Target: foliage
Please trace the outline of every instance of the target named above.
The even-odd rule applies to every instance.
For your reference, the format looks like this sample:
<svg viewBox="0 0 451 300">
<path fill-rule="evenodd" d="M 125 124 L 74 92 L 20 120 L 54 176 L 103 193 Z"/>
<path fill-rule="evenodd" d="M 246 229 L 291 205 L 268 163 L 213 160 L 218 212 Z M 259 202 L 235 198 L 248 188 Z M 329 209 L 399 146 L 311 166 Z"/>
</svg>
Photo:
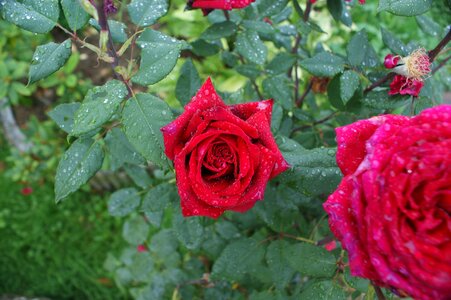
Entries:
<svg viewBox="0 0 451 300">
<path fill-rule="evenodd" d="M 123 245 L 119 234 L 122 221 L 109 218 L 105 202 L 100 196 L 88 196 L 87 192 L 79 192 L 71 196 L 71 201 L 64 205 L 55 206 L 52 193 L 52 185 L 48 182 L 35 183 L 31 185 L 33 192 L 29 195 L 20 194 L 25 185 L 14 182 L 0 170 L 0 233 L 2 240 L 0 247 L 0 295 L 13 294 L 34 297 L 36 296 L 63 299 L 117 299 L 122 298 L 120 291 L 115 288 L 109 274 L 101 267 L 107 252 Z M 4 140 L 0 140 L 0 162 L 8 155 Z"/>
<path fill-rule="evenodd" d="M 36 49 L 29 74 L 30 82 L 38 81 L 59 69 L 75 55 L 71 43 L 86 48 L 101 62 L 112 66 L 116 78 L 89 90 L 81 102 L 59 105 L 49 115 L 67 133 L 69 144 L 56 169 L 55 190 L 56 201 L 61 201 L 84 185 L 99 169 L 128 172 L 135 185 L 115 191 L 108 202 L 108 210 L 112 216 L 127 217 L 121 234 L 129 246 L 120 252 L 112 251 L 104 264 L 119 288 L 136 299 L 217 299 L 344 299 L 374 292 L 367 281 L 351 277 L 345 264 L 347 257 L 338 249 L 329 253 L 322 246 L 331 236 L 321 205 L 339 182 L 340 174 L 335 161 L 334 128 L 362 118 L 389 112 L 407 114 L 441 103 L 443 92 L 450 89 L 449 73 L 442 67 L 426 81 L 421 97 L 388 96 L 387 82 L 378 83 L 387 73 L 381 62 L 386 53 L 406 55 L 420 46 L 431 49 L 448 33 L 439 8 L 449 12 L 449 7 L 439 1 L 380 0 L 378 6 L 373 0 L 362 6 L 353 1 L 331 0 L 305 4 L 286 0 L 259 0 L 244 9 L 226 12 L 215 10 L 203 19 L 200 11 L 183 12 L 186 1 L 144 0 L 121 1 L 117 20 L 107 20 L 101 8 L 89 22 L 75 22 L 89 18 L 75 0 L 69 4 L 77 8 L 77 18 L 66 7 L 70 1 L 63 1 L 63 11 L 59 11 L 58 1 L 26 1 L 6 0 L 1 8 L 4 19 L 24 29 L 37 33 L 47 33 L 57 26 L 68 35 L 57 43 L 46 41 Z M 207 76 L 211 76 L 230 104 L 273 98 L 272 130 L 284 156 L 293 168 L 273 180 L 266 190 L 265 199 L 245 214 L 227 213 L 216 221 L 199 217 L 184 219 L 181 215 L 172 167 L 163 152 L 164 148 L 159 129 L 174 119 Z M 91 27 L 101 31 L 97 42 L 87 42 L 82 38 L 92 32 Z M 45 10 L 38 3 L 42 2 L 48 5 Z"/>
</svg>

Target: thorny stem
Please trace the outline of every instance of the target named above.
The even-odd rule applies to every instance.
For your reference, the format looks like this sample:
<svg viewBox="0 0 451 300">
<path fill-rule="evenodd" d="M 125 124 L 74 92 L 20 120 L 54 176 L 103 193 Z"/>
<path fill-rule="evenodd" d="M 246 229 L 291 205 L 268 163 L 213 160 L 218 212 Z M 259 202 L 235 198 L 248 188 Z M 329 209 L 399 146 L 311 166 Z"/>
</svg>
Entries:
<svg viewBox="0 0 451 300">
<path fill-rule="evenodd" d="M 374 288 L 376 295 L 378 299 L 379 300 L 386 300 L 386 298 L 381 289 L 381 288 L 372 282 L 372 284 Z"/>
<path fill-rule="evenodd" d="M 302 94 L 300 98 L 296 98 L 296 106 L 300 108 L 302 108 L 303 103 L 308 94 L 311 90 L 314 82 L 310 81 L 303 94 Z"/>
<path fill-rule="evenodd" d="M 297 70 L 298 66 L 297 62 L 294 66 L 294 67 L 290 68 L 288 72 L 288 76 L 291 77 L 292 75 L 293 69 L 295 69 L 294 75 L 295 77 L 295 92 L 294 90 L 296 106 L 300 106 L 298 105 L 299 83 L 299 75 Z M 311 10 L 312 4 L 310 1 L 307 1 L 306 8 L 302 17 L 304 22 L 307 22 L 309 18 Z M 297 54 L 298 48 L 300 44 L 302 37 L 302 36 L 299 32 L 296 36 L 295 43 L 291 51 L 292 54 Z M 300 8 L 298 3 L 297 0 L 294 0 L 296 7 L 296 5 Z M 302 105 L 302 100 L 301 103 Z"/>
<path fill-rule="evenodd" d="M 435 74 L 441 67 L 445 66 L 447 62 L 451 59 L 451 56 L 449 56 L 442 61 L 432 70 L 431 74 Z"/>
<path fill-rule="evenodd" d="M 109 55 L 113 58 L 113 62 L 110 64 L 114 74 L 116 78 L 120 79 L 126 86 L 129 94 L 128 97 L 133 97 L 134 93 L 130 84 L 128 80 L 127 80 L 120 74 L 115 71 L 115 69 L 119 64 L 119 58 L 114 46 L 110 29 L 107 20 L 107 15 L 104 8 L 104 1 L 100 1 L 100 4 L 96 8 L 98 13 L 99 19 L 99 25 L 102 31 L 108 32 L 108 40 L 107 44 L 108 50 Z"/>
<path fill-rule="evenodd" d="M 431 63 L 435 60 L 438 55 L 449 42 L 451 39 L 451 29 L 444 38 L 438 43 L 436 47 L 428 52 L 428 55 L 430 63 Z M 377 81 L 372 84 L 364 90 L 364 94 L 365 94 L 371 91 L 375 88 L 381 85 L 395 76 L 395 75 L 396 74 L 391 72 Z M 434 73 L 434 70 L 431 72 Z"/>
<path fill-rule="evenodd" d="M 333 113 L 328 116 L 327 116 L 324 118 L 316 121 L 311 124 L 302 126 L 295 128 L 292 130 L 292 134 L 298 131 L 306 129 L 316 125 L 324 123 L 331 119 L 337 115 L 337 112 L 333 112 Z"/>
</svg>

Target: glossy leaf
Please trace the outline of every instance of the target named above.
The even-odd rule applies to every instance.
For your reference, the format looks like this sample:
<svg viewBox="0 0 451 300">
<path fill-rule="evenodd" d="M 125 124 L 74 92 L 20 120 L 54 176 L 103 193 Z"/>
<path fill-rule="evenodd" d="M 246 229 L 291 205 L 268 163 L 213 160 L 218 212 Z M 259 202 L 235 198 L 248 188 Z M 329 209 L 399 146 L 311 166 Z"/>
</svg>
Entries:
<svg viewBox="0 0 451 300">
<path fill-rule="evenodd" d="M 103 162 L 104 154 L 99 142 L 91 139 L 77 139 L 65 153 L 60 161 L 56 172 L 55 185 L 55 198 L 57 202 L 63 199 L 80 188 L 85 183 L 99 170 Z"/>
<path fill-rule="evenodd" d="M 166 164 L 167 160 L 164 153 L 163 137 L 159 129 L 172 121 L 172 113 L 166 103 L 160 99 L 149 94 L 137 94 L 136 97 L 128 99 L 124 108 L 122 120 L 124 125 L 125 133 L 128 139 L 135 148 L 147 159 L 159 165 Z"/>
<path fill-rule="evenodd" d="M 63 43 L 59 44 L 51 42 L 47 44 L 39 46 L 37 48 L 33 55 L 32 63 L 30 67 L 29 78 L 29 84 L 33 83 L 48 76 L 52 74 L 61 68 L 66 62 L 69 58 L 72 52 L 71 50 L 72 44 L 70 39 L 66 39 Z"/>
</svg>

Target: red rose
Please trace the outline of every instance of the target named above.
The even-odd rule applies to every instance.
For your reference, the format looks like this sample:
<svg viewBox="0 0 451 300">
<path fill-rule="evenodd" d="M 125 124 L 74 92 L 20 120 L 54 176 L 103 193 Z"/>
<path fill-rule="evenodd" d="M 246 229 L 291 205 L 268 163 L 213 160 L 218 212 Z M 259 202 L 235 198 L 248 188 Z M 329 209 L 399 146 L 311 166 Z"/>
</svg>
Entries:
<svg viewBox="0 0 451 300">
<path fill-rule="evenodd" d="M 400 75 L 395 75 L 395 76 L 393 80 L 390 84 L 390 89 L 388 93 L 390 95 L 400 94 L 403 95 L 411 95 L 417 97 L 419 94 L 424 84 L 422 81 L 407 78 L 407 77 Z"/>
<path fill-rule="evenodd" d="M 385 115 L 361 121 L 336 129 L 338 145 L 337 162 L 345 177 L 338 188 L 328 199 L 324 206 L 329 216 L 329 223 L 332 231 L 349 253 L 350 267 L 353 275 L 367 278 L 382 286 L 389 287 L 401 294 L 408 294 L 417 299 L 443 300 L 450 299 L 451 289 L 451 105 L 443 105 L 424 111 L 416 117 Z"/>
<path fill-rule="evenodd" d="M 245 8 L 256 0 L 189 0 L 187 4 L 188 8 L 198 8 L 202 9 L 205 15 L 214 9 L 228 10 Z"/>
<path fill-rule="evenodd" d="M 197 215 L 217 218 L 226 210 L 243 212 L 253 207 L 256 201 L 263 199 L 264 191 L 268 180 L 278 175 L 289 167 L 280 152 L 270 130 L 270 124 L 273 100 L 271 100 L 227 106 L 217 94 L 209 78 L 189 103 L 185 107 L 185 111 L 175 120 L 161 129 L 163 133 L 166 155 L 173 161 L 175 169 L 178 189 L 181 200 L 182 212 L 184 216 L 193 216 Z"/>
</svg>

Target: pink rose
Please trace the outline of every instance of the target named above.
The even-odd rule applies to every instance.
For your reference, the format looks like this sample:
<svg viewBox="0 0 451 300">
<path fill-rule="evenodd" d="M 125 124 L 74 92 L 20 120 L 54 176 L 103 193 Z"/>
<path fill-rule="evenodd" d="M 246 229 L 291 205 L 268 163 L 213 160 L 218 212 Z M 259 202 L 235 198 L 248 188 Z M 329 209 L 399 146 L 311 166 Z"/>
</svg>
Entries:
<svg viewBox="0 0 451 300">
<path fill-rule="evenodd" d="M 361 121 L 336 129 L 338 146 L 337 162 L 344 175 L 342 182 L 334 193 L 328 199 L 324 207 L 329 216 L 330 228 L 349 254 L 351 273 L 356 276 L 367 278 L 384 287 L 389 287 L 401 294 L 407 294 L 416 299 L 437 300 L 450 299 L 451 289 L 451 105 L 443 105 L 424 111 L 416 117 L 385 115 Z"/>
</svg>

